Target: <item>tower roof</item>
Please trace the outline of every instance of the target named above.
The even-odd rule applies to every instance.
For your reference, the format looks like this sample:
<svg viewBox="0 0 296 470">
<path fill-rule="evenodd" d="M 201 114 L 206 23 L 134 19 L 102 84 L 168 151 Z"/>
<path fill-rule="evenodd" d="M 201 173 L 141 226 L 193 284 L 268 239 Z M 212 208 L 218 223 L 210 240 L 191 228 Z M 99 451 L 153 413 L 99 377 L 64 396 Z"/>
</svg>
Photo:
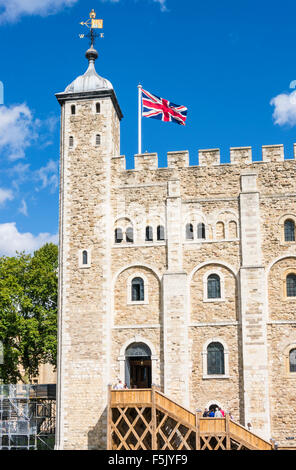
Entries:
<svg viewBox="0 0 296 470">
<path fill-rule="evenodd" d="M 85 55 L 89 62 L 88 68 L 84 74 L 79 76 L 71 83 L 65 89 L 64 93 L 80 93 L 94 91 L 109 90 L 113 90 L 113 87 L 110 81 L 98 75 L 95 69 L 95 61 L 98 57 L 98 52 L 94 48 L 92 44 L 91 47 L 87 50 Z"/>
</svg>

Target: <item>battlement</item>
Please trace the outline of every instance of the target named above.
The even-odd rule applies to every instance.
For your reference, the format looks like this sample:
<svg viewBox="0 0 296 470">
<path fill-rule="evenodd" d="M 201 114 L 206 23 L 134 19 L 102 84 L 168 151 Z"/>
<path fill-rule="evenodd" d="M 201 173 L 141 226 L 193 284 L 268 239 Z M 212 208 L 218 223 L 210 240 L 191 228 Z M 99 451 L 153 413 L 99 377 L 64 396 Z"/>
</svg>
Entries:
<svg viewBox="0 0 296 470">
<path fill-rule="evenodd" d="M 210 167 L 222 165 L 246 165 L 260 163 L 284 162 L 284 147 L 281 143 L 280 145 L 266 145 L 262 146 L 262 160 L 258 161 L 252 159 L 252 147 L 230 147 L 230 162 L 221 162 L 220 149 L 216 148 L 212 149 L 202 149 L 198 150 L 199 163 L 198 167 Z M 144 153 L 134 155 L 135 170 L 158 170 L 158 153 Z M 189 152 L 186 151 L 167 152 L 167 169 L 179 169 L 189 167 Z M 123 171 L 126 167 L 125 160 L 125 156 L 117 156 L 112 158 L 112 162 L 117 171 Z M 296 142 L 293 147 L 293 157 L 287 160 L 296 160 Z"/>
</svg>

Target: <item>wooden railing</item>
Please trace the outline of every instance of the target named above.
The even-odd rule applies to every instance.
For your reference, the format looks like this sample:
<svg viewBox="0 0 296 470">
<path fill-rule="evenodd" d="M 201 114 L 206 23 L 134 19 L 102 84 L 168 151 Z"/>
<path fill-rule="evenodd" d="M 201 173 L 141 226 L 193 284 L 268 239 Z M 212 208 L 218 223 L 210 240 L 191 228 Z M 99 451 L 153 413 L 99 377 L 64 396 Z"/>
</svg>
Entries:
<svg viewBox="0 0 296 470">
<path fill-rule="evenodd" d="M 194 413 L 166 396 L 154 387 L 151 389 L 109 390 L 108 423 L 108 449 L 147 449 L 158 450 L 162 449 L 175 450 L 218 450 L 240 450 L 244 449 L 255 450 L 273 450 L 272 444 L 266 441 L 230 419 L 228 414 L 223 418 L 203 418 L 200 413 Z"/>
</svg>

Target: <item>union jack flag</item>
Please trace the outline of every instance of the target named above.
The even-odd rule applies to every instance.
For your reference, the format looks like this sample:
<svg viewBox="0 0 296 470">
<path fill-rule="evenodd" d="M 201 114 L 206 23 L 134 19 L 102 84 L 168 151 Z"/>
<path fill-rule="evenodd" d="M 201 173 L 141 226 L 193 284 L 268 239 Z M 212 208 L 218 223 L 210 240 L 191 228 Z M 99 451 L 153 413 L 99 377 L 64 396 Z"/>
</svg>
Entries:
<svg viewBox="0 0 296 470">
<path fill-rule="evenodd" d="M 146 90 L 142 89 L 142 116 L 161 120 L 165 122 L 174 122 L 181 125 L 185 125 L 185 123 L 187 116 L 187 108 L 173 103 L 167 100 L 152 94 Z"/>
</svg>

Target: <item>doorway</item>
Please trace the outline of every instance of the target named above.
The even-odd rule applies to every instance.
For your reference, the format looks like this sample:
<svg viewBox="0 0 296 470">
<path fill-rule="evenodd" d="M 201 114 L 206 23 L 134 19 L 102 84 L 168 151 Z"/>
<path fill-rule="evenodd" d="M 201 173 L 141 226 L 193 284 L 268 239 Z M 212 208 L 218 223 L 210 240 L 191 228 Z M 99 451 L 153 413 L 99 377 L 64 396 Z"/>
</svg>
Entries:
<svg viewBox="0 0 296 470">
<path fill-rule="evenodd" d="M 151 388 L 152 378 L 151 355 L 150 348 L 146 344 L 142 343 L 133 343 L 127 348 L 125 356 L 126 369 L 125 372 L 125 381 L 129 389 L 130 388 Z"/>
</svg>

